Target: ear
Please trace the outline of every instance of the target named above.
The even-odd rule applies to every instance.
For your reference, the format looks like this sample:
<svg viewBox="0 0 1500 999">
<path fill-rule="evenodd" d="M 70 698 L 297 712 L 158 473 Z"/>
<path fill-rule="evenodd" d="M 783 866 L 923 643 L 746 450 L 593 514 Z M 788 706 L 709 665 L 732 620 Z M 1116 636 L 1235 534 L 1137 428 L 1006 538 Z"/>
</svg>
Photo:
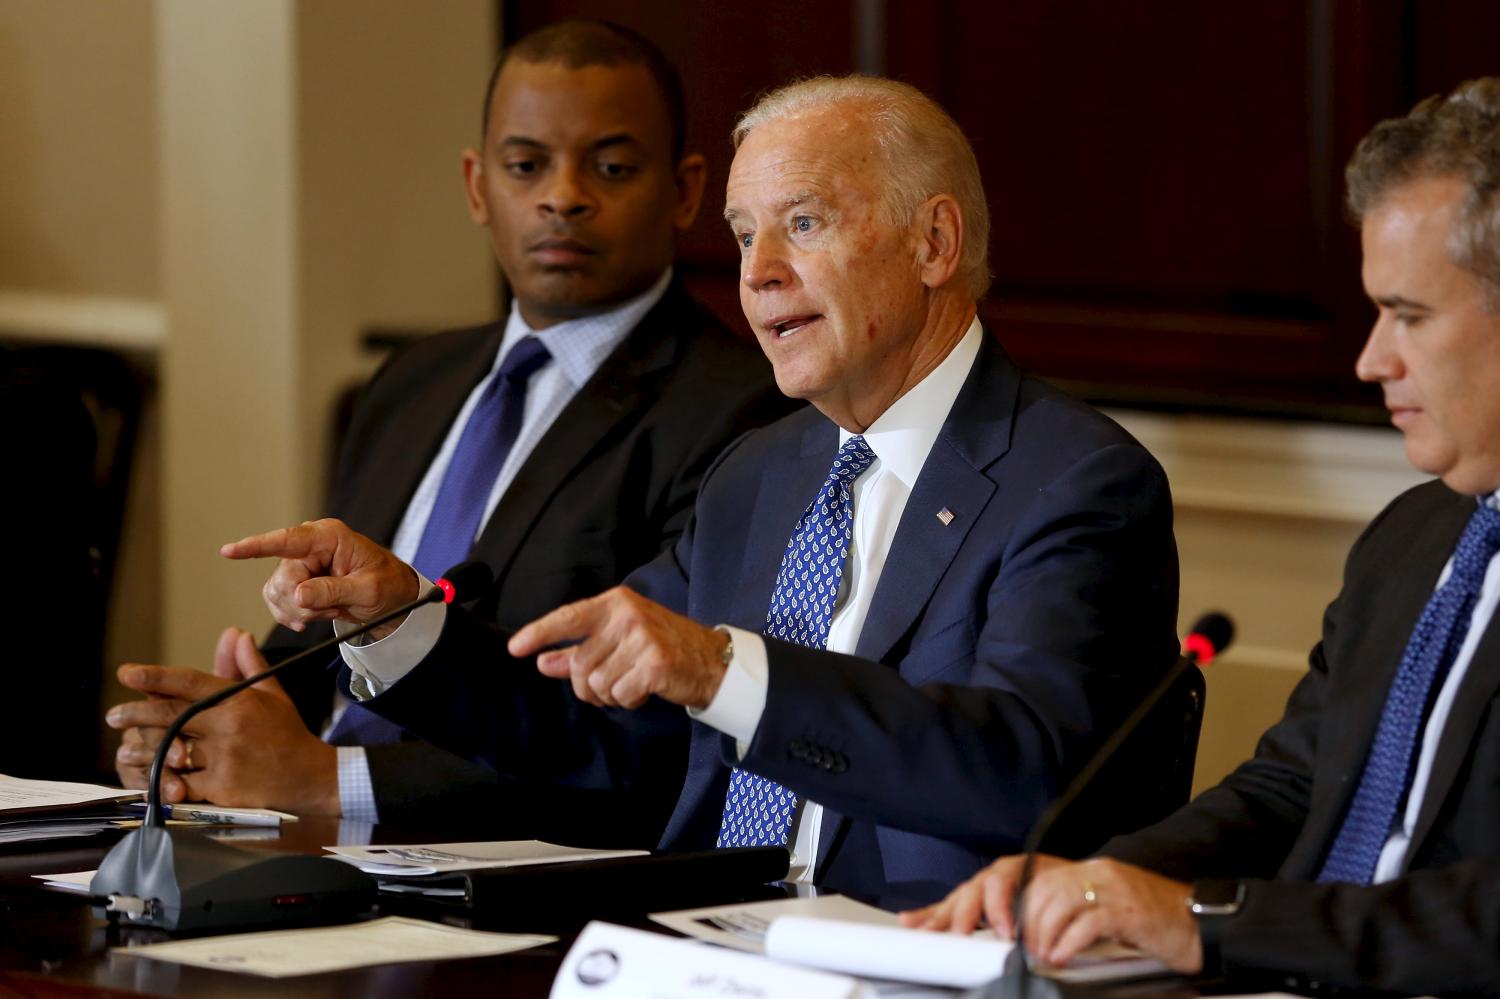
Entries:
<svg viewBox="0 0 1500 999">
<path fill-rule="evenodd" d="M 489 215 L 485 191 L 483 157 L 479 152 L 473 149 L 465 149 L 462 154 L 462 168 L 465 196 L 469 212 L 475 224 L 488 225 Z"/>
<path fill-rule="evenodd" d="M 695 153 L 684 156 L 677 166 L 675 171 L 676 205 L 673 215 L 673 225 L 679 231 L 685 231 L 690 228 L 699 210 L 706 181 L 706 162 L 703 156 Z"/>
<path fill-rule="evenodd" d="M 944 287 L 958 271 L 964 232 L 962 212 L 955 198 L 946 194 L 939 194 L 929 199 L 917 213 L 920 240 L 918 257 L 919 273 L 924 286 L 934 289 Z"/>
</svg>

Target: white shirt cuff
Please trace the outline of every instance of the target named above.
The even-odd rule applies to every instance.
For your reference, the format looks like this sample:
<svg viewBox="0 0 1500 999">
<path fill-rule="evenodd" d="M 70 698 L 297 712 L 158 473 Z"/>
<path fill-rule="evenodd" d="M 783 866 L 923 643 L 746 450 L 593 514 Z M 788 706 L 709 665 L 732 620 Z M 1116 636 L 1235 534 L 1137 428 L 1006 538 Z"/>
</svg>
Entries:
<svg viewBox="0 0 1500 999">
<path fill-rule="evenodd" d="M 743 758 L 753 738 L 765 709 L 768 687 L 768 661 L 764 643 L 760 634 L 726 626 L 720 626 L 730 637 L 733 645 L 733 655 L 718 691 L 709 705 L 702 709 L 687 708 L 689 716 L 734 738 L 738 757 Z"/>
<path fill-rule="evenodd" d="M 356 700 L 367 700 L 378 695 L 405 676 L 412 668 L 429 654 L 439 639 L 446 619 L 446 604 L 425 604 L 411 612 L 396 630 L 382 639 L 366 645 L 340 644 L 340 650 L 344 660 L 356 676 L 351 684 L 351 692 Z M 348 623 L 334 621 L 336 635 L 358 627 Z M 433 584 L 418 573 L 419 592 L 426 592 Z"/>
<path fill-rule="evenodd" d="M 378 823 L 378 813 L 368 761 L 364 748 L 356 746 L 348 747 L 336 747 L 338 785 L 342 819 L 350 821 Z"/>
</svg>

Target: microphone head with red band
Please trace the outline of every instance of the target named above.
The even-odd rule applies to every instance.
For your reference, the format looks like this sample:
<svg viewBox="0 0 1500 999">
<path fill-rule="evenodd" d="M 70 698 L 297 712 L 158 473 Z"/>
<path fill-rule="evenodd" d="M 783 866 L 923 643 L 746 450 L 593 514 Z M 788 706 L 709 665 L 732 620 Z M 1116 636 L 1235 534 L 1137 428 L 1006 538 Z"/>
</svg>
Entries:
<svg viewBox="0 0 1500 999">
<path fill-rule="evenodd" d="M 1208 665 L 1232 643 L 1235 631 L 1232 619 L 1223 612 L 1213 611 L 1205 614 L 1199 618 L 1183 641 L 1183 654 L 1199 666 Z"/>
<path fill-rule="evenodd" d="M 493 573 L 487 565 L 480 561 L 467 561 L 450 568 L 435 584 L 443 594 L 443 601 L 448 604 L 471 601 L 483 595 L 494 583 Z"/>
</svg>

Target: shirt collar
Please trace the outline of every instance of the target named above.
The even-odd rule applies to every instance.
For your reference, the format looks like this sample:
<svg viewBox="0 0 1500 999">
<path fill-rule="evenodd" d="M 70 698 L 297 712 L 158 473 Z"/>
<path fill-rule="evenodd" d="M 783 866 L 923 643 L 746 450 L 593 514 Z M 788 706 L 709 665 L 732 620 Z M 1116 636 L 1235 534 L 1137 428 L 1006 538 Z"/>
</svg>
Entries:
<svg viewBox="0 0 1500 999">
<path fill-rule="evenodd" d="M 491 370 L 496 370 L 515 343 L 529 335 L 535 336 L 548 350 L 555 365 L 576 389 L 586 383 L 609 355 L 661 299 L 672 279 L 673 269 L 669 266 L 651 287 L 642 293 L 606 311 L 561 322 L 541 330 L 532 330 L 521 316 L 517 304 L 512 302 L 502 343 Z"/>
<path fill-rule="evenodd" d="M 983 328 L 976 316 L 960 340 L 931 372 L 892 404 L 864 431 L 863 438 L 885 468 L 895 475 L 908 489 L 913 488 L 928 455 L 976 359 L 982 342 Z M 853 435 L 841 427 L 839 441 L 841 446 Z"/>
</svg>

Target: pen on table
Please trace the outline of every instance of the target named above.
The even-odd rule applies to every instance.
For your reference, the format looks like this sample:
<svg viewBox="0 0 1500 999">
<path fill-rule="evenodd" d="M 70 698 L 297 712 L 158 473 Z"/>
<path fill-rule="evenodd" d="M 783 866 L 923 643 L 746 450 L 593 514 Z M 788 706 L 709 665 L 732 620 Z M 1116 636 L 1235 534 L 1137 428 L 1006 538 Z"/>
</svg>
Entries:
<svg viewBox="0 0 1500 999">
<path fill-rule="evenodd" d="M 270 827 L 279 827 L 282 821 L 282 816 L 272 812 L 262 813 L 233 810 L 221 810 L 196 806 L 163 804 L 164 817 L 190 821 L 243 826 Z"/>
</svg>

